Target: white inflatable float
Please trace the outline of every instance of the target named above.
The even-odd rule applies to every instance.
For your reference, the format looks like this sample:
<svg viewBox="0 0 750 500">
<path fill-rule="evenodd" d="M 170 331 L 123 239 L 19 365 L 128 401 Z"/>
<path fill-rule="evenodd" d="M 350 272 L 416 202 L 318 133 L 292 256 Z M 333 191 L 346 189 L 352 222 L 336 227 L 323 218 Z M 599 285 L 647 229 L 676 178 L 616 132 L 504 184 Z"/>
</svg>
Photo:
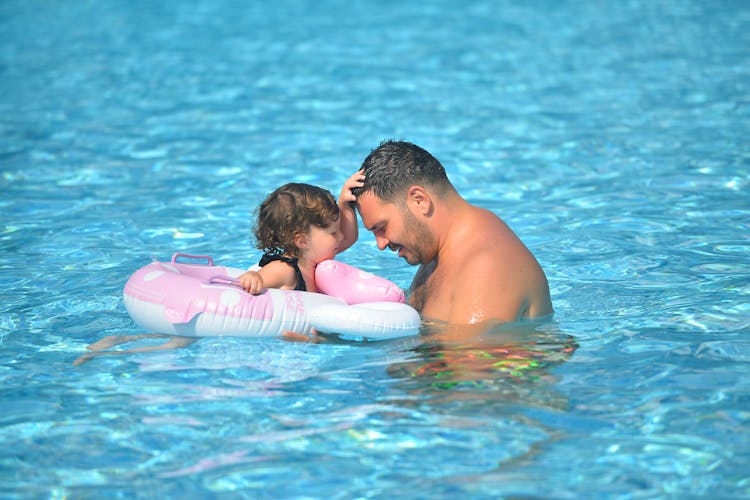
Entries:
<svg viewBox="0 0 750 500">
<path fill-rule="evenodd" d="M 403 291 L 390 281 L 334 260 L 320 263 L 316 270 L 316 282 L 322 293 L 268 289 L 257 295 L 248 294 L 239 285 L 237 278 L 245 270 L 214 265 L 212 257 L 173 254 L 171 262 L 153 262 L 136 271 L 128 280 L 124 289 L 124 304 L 131 318 L 142 328 L 160 333 L 184 336 L 276 336 L 288 331 L 309 335 L 314 330 L 369 339 L 386 339 L 413 335 L 419 332 L 420 318 L 416 310 L 405 304 Z M 194 262 L 177 262 L 188 258 Z"/>
</svg>

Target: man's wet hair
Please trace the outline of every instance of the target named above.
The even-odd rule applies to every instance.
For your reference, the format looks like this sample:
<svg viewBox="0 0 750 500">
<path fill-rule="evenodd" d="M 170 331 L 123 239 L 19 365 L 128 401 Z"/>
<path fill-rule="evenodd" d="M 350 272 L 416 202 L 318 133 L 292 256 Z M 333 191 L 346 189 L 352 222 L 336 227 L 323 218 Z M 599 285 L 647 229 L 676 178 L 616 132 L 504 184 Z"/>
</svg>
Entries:
<svg viewBox="0 0 750 500">
<path fill-rule="evenodd" d="M 401 193 L 408 187 L 412 185 L 427 185 L 442 193 L 453 188 L 441 163 L 426 150 L 412 143 L 404 141 L 396 141 L 389 139 L 384 141 L 367 156 L 361 167 L 365 175 L 364 186 L 352 189 L 352 193 L 358 197 L 363 193 L 370 192 L 382 200 L 389 202 L 395 202 Z"/>
</svg>

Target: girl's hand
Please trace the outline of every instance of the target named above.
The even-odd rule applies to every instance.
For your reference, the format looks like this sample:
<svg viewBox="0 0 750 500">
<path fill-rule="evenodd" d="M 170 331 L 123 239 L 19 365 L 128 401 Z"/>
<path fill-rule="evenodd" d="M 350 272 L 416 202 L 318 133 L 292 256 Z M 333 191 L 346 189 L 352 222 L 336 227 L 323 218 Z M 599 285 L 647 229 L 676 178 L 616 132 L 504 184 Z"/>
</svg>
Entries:
<svg viewBox="0 0 750 500">
<path fill-rule="evenodd" d="M 339 206 L 347 206 L 351 202 L 355 202 L 356 198 L 351 190 L 355 188 L 364 186 L 364 182 L 365 176 L 362 170 L 359 170 L 344 182 L 338 201 Z"/>
<path fill-rule="evenodd" d="M 263 278 L 258 272 L 254 271 L 247 271 L 238 278 L 243 289 L 251 294 L 256 295 L 260 293 L 264 288 Z"/>
</svg>

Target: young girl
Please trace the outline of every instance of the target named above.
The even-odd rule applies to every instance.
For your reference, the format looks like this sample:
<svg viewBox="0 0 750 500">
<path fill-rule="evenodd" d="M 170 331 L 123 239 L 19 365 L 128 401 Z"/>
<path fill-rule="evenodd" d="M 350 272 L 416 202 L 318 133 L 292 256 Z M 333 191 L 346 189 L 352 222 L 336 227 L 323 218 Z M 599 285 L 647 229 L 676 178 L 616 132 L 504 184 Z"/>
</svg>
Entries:
<svg viewBox="0 0 750 500">
<path fill-rule="evenodd" d="M 257 248 L 265 252 L 259 263 L 261 270 L 249 271 L 239 277 L 241 285 L 248 293 L 259 294 L 265 288 L 274 288 L 318 292 L 315 280 L 315 269 L 320 262 L 330 259 L 348 248 L 356 241 L 358 234 L 356 216 L 352 203 L 355 199 L 350 190 L 362 185 L 362 173 L 356 173 L 345 182 L 337 203 L 329 191 L 309 184 L 292 183 L 282 186 L 270 194 L 259 207 L 254 232 Z"/>
<path fill-rule="evenodd" d="M 358 234 L 356 214 L 353 203 L 356 199 L 351 190 L 357 187 L 362 187 L 364 176 L 361 171 L 351 176 L 344 184 L 337 203 L 329 191 L 313 185 L 297 183 L 286 184 L 270 194 L 260 206 L 254 232 L 258 248 L 265 252 L 259 263 L 260 271 L 249 271 L 240 276 L 240 283 L 249 293 L 258 294 L 265 288 L 289 289 L 316 292 L 315 269 L 320 262 L 329 259 L 348 248 L 357 240 Z M 184 347 L 193 343 L 197 338 L 157 334 L 135 334 L 137 335 L 110 336 L 88 346 L 91 352 L 83 355 L 74 361 L 74 365 L 81 365 L 96 356 L 156 351 Z M 164 344 L 122 350 L 104 351 L 110 347 L 145 338 L 168 338 Z M 288 340 L 301 340 L 299 335 L 288 331 Z"/>
</svg>

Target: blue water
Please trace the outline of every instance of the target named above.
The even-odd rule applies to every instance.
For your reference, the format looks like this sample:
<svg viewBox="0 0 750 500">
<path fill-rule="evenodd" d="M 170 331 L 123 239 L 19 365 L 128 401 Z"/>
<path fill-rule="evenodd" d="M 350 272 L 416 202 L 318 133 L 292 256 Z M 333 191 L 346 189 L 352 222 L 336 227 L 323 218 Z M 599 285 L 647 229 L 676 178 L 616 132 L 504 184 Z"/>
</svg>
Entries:
<svg viewBox="0 0 750 500">
<path fill-rule="evenodd" d="M 750 194 L 750 5 L 744 1 L 458 2 L 279 2 L 10 1 L 0 6 L 0 496 L 14 498 L 461 498 L 750 498 Z M 499 214 L 529 246 L 548 273 L 556 315 L 552 322 L 491 332 L 479 345 L 434 346 L 429 335 L 373 344 L 345 341 L 306 346 L 273 339 L 208 338 L 180 351 L 103 357 L 73 367 L 87 345 L 106 336 L 139 333 L 123 308 L 121 292 L 129 273 L 155 259 L 166 260 L 176 251 L 211 255 L 221 263 L 243 267 L 258 259 L 249 239 L 250 214 L 268 191 L 289 180 L 317 183 L 334 191 L 380 140 L 389 137 L 411 139 L 437 156 L 464 197 Z M 378 252 L 371 234 L 339 258 L 408 286 L 415 270 L 389 253 Z"/>
</svg>

